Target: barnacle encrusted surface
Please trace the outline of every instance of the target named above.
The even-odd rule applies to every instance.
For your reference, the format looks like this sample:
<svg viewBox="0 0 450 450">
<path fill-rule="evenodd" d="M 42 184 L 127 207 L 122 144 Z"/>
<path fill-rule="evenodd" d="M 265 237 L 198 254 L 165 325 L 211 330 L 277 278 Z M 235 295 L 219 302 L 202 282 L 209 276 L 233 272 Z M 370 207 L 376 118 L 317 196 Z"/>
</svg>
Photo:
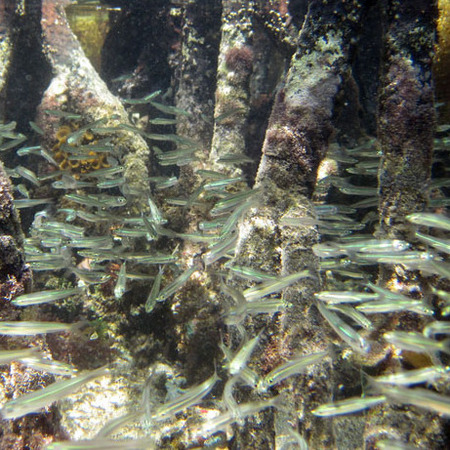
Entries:
<svg viewBox="0 0 450 450">
<path fill-rule="evenodd" d="M 24 49 L 15 37 L 29 20 L 26 8 L 8 8 L 7 23 L 8 48 L 0 47 L 0 60 L 12 61 L 13 75 L 0 81 L 0 154 L 12 183 L 0 169 L 0 358 L 17 358 L 1 365 L 0 394 L 2 421 L 1 448 L 41 448 L 60 440 L 93 440 L 85 445 L 119 445 L 141 448 L 373 449 L 399 445 L 440 450 L 448 447 L 448 350 L 446 338 L 450 308 L 448 250 L 448 155 L 450 129 L 436 104 L 431 68 L 436 5 L 428 0 L 377 1 L 335 0 L 237 2 L 233 0 L 191 1 L 147 0 L 109 2 L 111 25 L 104 42 L 95 31 L 92 39 L 102 51 L 102 69 L 92 64 L 67 20 L 66 1 L 43 0 L 33 11 L 33 24 L 41 26 L 33 49 L 52 68 L 51 78 L 15 104 L 13 92 L 35 80 L 25 68 Z M 53 396 L 52 384 L 84 378 L 76 393 Z M 38 391 L 36 403 L 24 403 L 31 391 Z M 386 385 L 379 376 L 400 378 Z M 413 376 L 421 380 L 416 387 L 406 379 Z M 68 331 L 51 333 L 52 325 Z M 14 207 L 20 208 L 21 225 Z"/>
</svg>

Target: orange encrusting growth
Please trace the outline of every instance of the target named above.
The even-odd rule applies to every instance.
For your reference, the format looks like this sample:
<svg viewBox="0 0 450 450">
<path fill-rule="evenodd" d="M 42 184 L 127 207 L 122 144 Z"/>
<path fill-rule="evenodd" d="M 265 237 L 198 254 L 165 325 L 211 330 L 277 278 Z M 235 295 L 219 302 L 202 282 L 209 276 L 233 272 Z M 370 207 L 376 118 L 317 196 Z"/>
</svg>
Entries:
<svg viewBox="0 0 450 450">
<path fill-rule="evenodd" d="M 64 145 L 71 145 L 67 143 L 68 136 L 75 131 L 71 126 L 66 124 L 60 126 L 55 135 L 57 142 L 52 148 L 54 158 L 58 163 L 61 170 L 68 170 L 76 177 L 80 174 L 84 174 L 96 170 L 110 166 L 106 159 L 108 155 L 105 153 L 98 153 L 94 151 L 89 151 L 86 155 L 86 159 L 69 160 L 69 155 L 63 148 Z M 96 140 L 94 134 L 88 130 L 83 135 L 80 143 L 83 145 L 95 144 Z"/>
</svg>

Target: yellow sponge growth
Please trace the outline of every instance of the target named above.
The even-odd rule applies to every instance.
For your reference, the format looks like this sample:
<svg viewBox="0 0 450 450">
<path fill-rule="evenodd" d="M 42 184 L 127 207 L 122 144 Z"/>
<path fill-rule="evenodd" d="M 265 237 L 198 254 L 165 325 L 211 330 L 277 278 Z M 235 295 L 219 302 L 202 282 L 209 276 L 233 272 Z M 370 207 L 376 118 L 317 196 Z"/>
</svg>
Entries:
<svg viewBox="0 0 450 450">
<path fill-rule="evenodd" d="M 75 131 L 70 125 L 65 124 L 60 126 L 55 135 L 57 142 L 52 148 L 54 158 L 58 163 L 61 170 L 67 170 L 72 171 L 75 177 L 82 173 L 87 173 L 99 169 L 109 167 L 106 159 L 108 155 L 105 153 L 98 153 L 94 151 L 90 151 L 86 152 L 85 159 L 80 159 L 70 160 L 68 152 L 64 150 L 64 147 L 70 145 L 66 143 L 69 135 Z M 80 141 L 81 146 L 92 144 L 97 142 L 93 133 L 87 130 L 83 135 Z M 78 146 L 73 145 L 74 149 Z"/>
</svg>

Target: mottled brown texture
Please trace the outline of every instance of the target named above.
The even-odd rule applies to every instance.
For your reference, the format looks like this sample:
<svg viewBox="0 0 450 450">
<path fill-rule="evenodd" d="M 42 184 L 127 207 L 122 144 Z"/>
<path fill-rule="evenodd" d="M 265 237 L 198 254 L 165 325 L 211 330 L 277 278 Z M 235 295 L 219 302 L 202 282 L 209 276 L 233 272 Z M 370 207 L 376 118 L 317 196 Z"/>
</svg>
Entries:
<svg viewBox="0 0 450 450">
<path fill-rule="evenodd" d="M 89 121 L 93 121 L 102 118 L 108 118 L 111 124 L 112 120 L 120 120 L 126 123 L 128 119 L 125 109 L 119 99 L 112 94 L 86 57 L 77 39 L 70 29 L 63 6 L 66 2 L 56 2 L 52 0 L 43 0 L 42 12 L 43 50 L 51 66 L 54 75 L 49 86 L 45 92 L 38 110 L 37 122 L 41 125 L 46 134 L 44 145 L 50 147 L 54 144 L 53 138 L 56 132 L 57 118 L 45 113 L 45 110 L 68 110 L 83 114 L 83 126 Z M 139 204 L 140 209 L 147 206 L 146 197 L 149 187 L 145 182 L 148 176 L 149 164 L 149 151 L 147 143 L 139 136 L 128 133 L 120 138 L 116 137 L 115 144 L 123 155 L 124 175 L 131 188 L 144 194 L 127 203 L 131 207 L 130 203 Z"/>
<path fill-rule="evenodd" d="M 0 161 L 0 300 L 10 300 L 15 296 L 23 293 L 26 289 L 31 287 L 31 272 L 29 268 L 25 263 L 23 254 L 20 246 L 23 240 L 23 234 L 20 225 L 20 221 L 16 211 L 13 205 L 13 198 L 11 194 L 11 184 Z"/>
<path fill-rule="evenodd" d="M 248 46 L 244 46 L 238 47 L 234 47 L 228 50 L 228 51 L 225 55 L 225 60 L 227 68 L 233 71 L 246 73 L 251 71 L 253 63 L 253 50 Z"/>
<path fill-rule="evenodd" d="M 380 227 L 378 236 L 411 240 L 414 229 L 404 216 L 426 208 L 431 172 L 433 143 L 436 121 L 432 67 L 436 12 L 436 2 L 427 0 L 394 0 L 383 5 L 385 28 L 378 117 L 378 137 L 381 144 L 382 156 L 379 178 L 380 197 L 379 210 Z M 443 419 L 438 415 L 412 407 L 408 407 L 408 415 L 393 405 L 385 405 L 370 412 L 364 434 L 366 448 L 373 449 L 378 439 L 398 439 L 421 448 L 446 449 Z M 380 279 L 405 294 L 414 297 L 426 295 L 429 280 L 418 271 L 406 271 L 401 265 L 391 266 L 382 265 L 380 269 Z M 430 319 L 410 313 L 400 313 L 384 323 L 386 331 L 397 329 L 419 332 Z M 426 355 L 404 351 L 400 358 L 387 358 L 381 364 L 393 370 L 397 367 L 421 368 L 432 364 Z"/>
<path fill-rule="evenodd" d="M 434 106 L 434 95 L 431 68 L 434 40 L 434 20 L 436 13 L 435 2 L 409 0 L 402 2 L 394 1 L 383 10 L 388 23 L 385 36 L 384 67 L 379 102 L 378 133 L 383 152 L 382 165 L 379 175 L 380 199 L 380 223 L 382 232 L 391 237 L 406 237 L 409 227 L 405 226 L 405 215 L 422 210 L 425 206 L 428 194 L 427 190 L 431 173 L 431 161 L 436 117 Z M 402 20 L 397 20 L 400 13 Z M 416 18 L 420 11 L 420 19 Z"/>
<path fill-rule="evenodd" d="M 356 37 L 357 23 L 364 8 L 355 11 L 354 6 L 342 1 L 312 1 L 303 28 L 298 37 L 296 53 L 293 57 L 282 87 L 275 100 L 265 137 L 262 157 L 255 184 L 264 191 L 258 210 L 253 210 L 240 229 L 240 238 L 236 260 L 237 264 L 269 269 L 272 265 L 282 276 L 309 268 L 314 276 L 319 262 L 310 248 L 318 242 L 319 236 L 315 227 L 289 228 L 278 226 L 281 216 L 292 217 L 314 216 L 311 198 L 315 185 L 317 168 L 326 151 L 334 130 L 332 123 L 335 101 L 350 66 L 351 39 Z M 306 437 L 311 448 L 333 448 L 337 446 L 332 420 L 325 421 L 312 415 L 311 410 L 318 405 L 328 401 L 337 384 L 342 383 L 339 372 L 335 372 L 326 357 L 323 363 L 314 366 L 308 375 L 290 379 L 272 389 L 283 396 L 283 408 L 263 413 L 265 422 L 275 429 L 275 434 L 245 427 L 236 434 L 236 445 L 245 448 L 251 435 L 264 448 L 275 448 L 275 436 L 285 432 L 287 423 L 299 430 L 301 435 Z M 319 279 L 314 277 L 303 280 L 284 291 L 283 298 L 291 306 L 270 320 L 266 320 L 266 332 L 271 338 L 271 350 L 276 341 L 279 355 L 306 354 L 325 350 L 329 342 L 337 339 L 314 305 L 313 293 L 320 289 Z M 266 371 L 274 360 L 268 356 L 257 359 L 258 371 Z"/>
<path fill-rule="evenodd" d="M 21 229 L 19 216 L 13 205 L 12 186 L 9 179 L 4 170 L 2 162 L 0 160 L 0 235 L 9 235 L 13 237 L 17 244 L 21 245 L 23 240 L 23 233 Z"/>
<path fill-rule="evenodd" d="M 389 58 L 389 67 L 384 79 L 384 85 L 380 100 L 379 135 L 383 153 L 382 165 L 379 177 L 380 195 L 380 218 L 382 230 L 390 236 L 405 236 L 406 229 L 400 225 L 405 223 L 404 216 L 412 212 L 423 210 L 428 196 L 427 189 L 430 180 L 434 130 L 435 124 L 435 112 L 433 104 L 433 91 L 430 78 L 426 79 L 422 68 L 415 64 L 407 57 L 398 52 Z"/>
</svg>

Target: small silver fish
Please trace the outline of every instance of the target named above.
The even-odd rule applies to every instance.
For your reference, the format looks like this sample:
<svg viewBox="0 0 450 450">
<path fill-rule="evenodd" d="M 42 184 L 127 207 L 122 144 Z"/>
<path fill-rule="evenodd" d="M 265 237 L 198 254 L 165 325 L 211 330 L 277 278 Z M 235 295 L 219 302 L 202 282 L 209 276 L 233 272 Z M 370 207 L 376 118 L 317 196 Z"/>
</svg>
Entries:
<svg viewBox="0 0 450 450">
<path fill-rule="evenodd" d="M 249 359 L 252 353 L 258 344 L 263 330 L 261 330 L 258 335 L 244 343 L 229 363 L 228 366 L 228 370 L 231 375 L 236 375 L 240 373 L 246 366 Z"/>
<path fill-rule="evenodd" d="M 120 268 L 116 284 L 114 288 L 114 296 L 116 300 L 120 300 L 125 292 L 126 290 L 126 262 L 127 261 L 123 262 Z"/>
<path fill-rule="evenodd" d="M 24 294 L 17 297 L 10 302 L 16 306 L 26 306 L 39 304 L 43 303 L 47 303 L 63 299 L 83 292 L 83 288 L 72 288 L 60 290 L 53 290 L 36 292 L 29 294 Z"/>
<path fill-rule="evenodd" d="M 219 379 L 216 371 L 211 377 L 199 385 L 188 389 L 181 395 L 168 402 L 163 404 L 155 409 L 151 418 L 157 421 L 164 420 L 178 413 L 199 403 L 211 390 Z"/>
<path fill-rule="evenodd" d="M 376 383 L 373 379 L 371 382 L 374 388 L 386 397 L 390 402 L 395 403 L 406 404 L 416 406 L 427 410 L 432 411 L 447 417 L 450 417 L 450 397 L 422 388 L 407 388 L 380 383 Z"/>
<path fill-rule="evenodd" d="M 25 394 L 13 400 L 9 401 L 2 406 L 0 413 L 2 419 L 15 419 L 31 413 L 35 413 L 56 401 L 65 397 L 75 391 L 88 382 L 98 377 L 109 374 L 109 369 L 105 367 L 104 367 L 82 374 L 74 378 L 67 380 L 58 381 L 46 387 L 30 393 Z"/>
<path fill-rule="evenodd" d="M 404 386 L 408 386 L 416 384 L 428 383 L 432 383 L 445 377 L 448 379 L 449 373 L 444 367 L 432 366 L 414 370 L 402 371 L 377 377 L 372 380 L 378 383 L 384 383 Z"/>
<path fill-rule="evenodd" d="M 185 271 L 171 283 L 163 288 L 159 293 L 156 299 L 157 302 L 161 302 L 165 300 L 176 292 L 198 269 L 194 265 Z"/>
<path fill-rule="evenodd" d="M 450 219 L 442 214 L 428 213 L 422 212 L 424 213 L 416 213 L 405 216 L 407 220 L 414 224 L 425 226 L 438 228 L 443 229 L 450 232 Z"/>
<path fill-rule="evenodd" d="M 315 415 L 321 417 L 329 417 L 339 415 L 355 413 L 372 407 L 385 402 L 387 397 L 383 394 L 378 396 L 370 397 L 353 397 L 345 400 L 323 404 L 310 412 Z"/>
<path fill-rule="evenodd" d="M 404 350 L 422 353 L 434 353 L 439 351 L 450 354 L 450 339 L 439 341 L 429 338 L 420 333 L 416 332 L 393 331 L 384 334 L 384 339 L 391 344 L 403 350 Z"/>
<path fill-rule="evenodd" d="M 360 353 L 365 354 L 369 353 L 370 349 L 369 343 L 355 330 L 351 326 L 346 323 L 335 313 L 329 310 L 324 304 L 320 302 L 315 302 L 320 312 L 334 330 L 351 348 Z"/>
<path fill-rule="evenodd" d="M 36 322 L 28 321 L 6 322 L 0 322 L 0 335 L 15 336 L 32 336 L 40 334 L 63 332 L 69 332 L 79 327 L 80 323 L 69 324 L 53 322 Z"/>
<path fill-rule="evenodd" d="M 37 348 L 25 348 L 27 349 L 7 350 L 0 350 L 0 365 L 7 364 L 13 361 L 19 361 L 22 359 L 39 355 Z"/>
<path fill-rule="evenodd" d="M 280 365 L 259 380 L 257 387 L 259 391 L 264 391 L 287 378 L 291 376 L 303 373 L 310 365 L 319 363 L 324 357 L 328 355 L 328 351 L 324 351 L 306 355 L 302 355 L 292 359 Z"/>
</svg>

